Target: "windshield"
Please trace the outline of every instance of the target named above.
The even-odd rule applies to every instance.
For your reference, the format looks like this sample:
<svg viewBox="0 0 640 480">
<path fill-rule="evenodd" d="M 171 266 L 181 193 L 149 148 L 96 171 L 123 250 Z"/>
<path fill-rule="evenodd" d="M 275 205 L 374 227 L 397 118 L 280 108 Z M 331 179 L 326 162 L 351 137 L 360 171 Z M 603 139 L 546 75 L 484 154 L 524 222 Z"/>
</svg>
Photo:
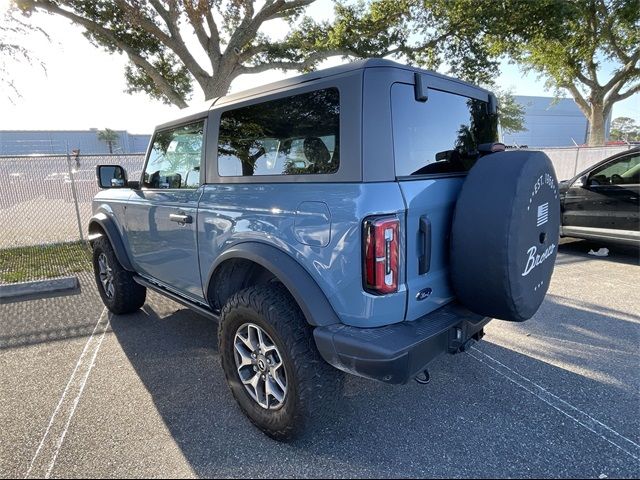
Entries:
<svg viewBox="0 0 640 480">
<path fill-rule="evenodd" d="M 479 144 L 495 142 L 497 138 L 497 117 L 489 113 L 487 103 L 479 100 L 429 88 L 427 102 L 420 102 L 415 100 L 413 85 L 396 83 L 391 89 L 394 145 L 396 176 L 420 175 L 465 172 L 471 168 L 479 156 L 477 149 Z"/>
</svg>

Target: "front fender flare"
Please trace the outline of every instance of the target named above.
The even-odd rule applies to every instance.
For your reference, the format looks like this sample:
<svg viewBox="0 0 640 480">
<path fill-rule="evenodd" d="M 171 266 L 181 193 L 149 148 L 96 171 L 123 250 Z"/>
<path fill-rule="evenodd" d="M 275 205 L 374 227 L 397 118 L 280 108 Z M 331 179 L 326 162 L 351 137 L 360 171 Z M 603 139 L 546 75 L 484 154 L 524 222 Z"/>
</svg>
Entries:
<svg viewBox="0 0 640 480">
<path fill-rule="evenodd" d="M 295 260 L 288 254 L 277 248 L 263 243 L 253 242 L 243 242 L 228 249 L 217 258 L 209 272 L 206 291 L 208 291 L 217 269 L 224 261 L 236 258 L 252 261 L 269 270 L 288 290 L 294 298 L 301 309 L 308 323 L 313 326 L 325 326 L 340 323 L 339 319 L 322 290 L 308 272 Z"/>
<path fill-rule="evenodd" d="M 119 231 L 112 218 L 103 212 L 99 212 L 91 217 L 89 221 L 89 241 L 92 241 L 102 235 L 98 227 L 104 232 L 109 240 L 117 258 L 120 263 L 125 270 L 134 272 L 135 270 L 131 263 L 125 248 Z"/>
</svg>

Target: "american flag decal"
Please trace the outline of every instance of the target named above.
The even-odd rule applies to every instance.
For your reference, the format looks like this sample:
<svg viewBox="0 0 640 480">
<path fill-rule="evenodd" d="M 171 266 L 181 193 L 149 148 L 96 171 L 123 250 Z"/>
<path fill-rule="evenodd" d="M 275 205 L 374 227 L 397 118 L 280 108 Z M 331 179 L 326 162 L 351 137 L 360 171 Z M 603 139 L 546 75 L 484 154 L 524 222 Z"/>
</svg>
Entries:
<svg viewBox="0 0 640 480">
<path fill-rule="evenodd" d="M 538 227 L 548 222 L 549 203 L 548 202 L 538 206 L 537 213 L 537 225 Z"/>
</svg>

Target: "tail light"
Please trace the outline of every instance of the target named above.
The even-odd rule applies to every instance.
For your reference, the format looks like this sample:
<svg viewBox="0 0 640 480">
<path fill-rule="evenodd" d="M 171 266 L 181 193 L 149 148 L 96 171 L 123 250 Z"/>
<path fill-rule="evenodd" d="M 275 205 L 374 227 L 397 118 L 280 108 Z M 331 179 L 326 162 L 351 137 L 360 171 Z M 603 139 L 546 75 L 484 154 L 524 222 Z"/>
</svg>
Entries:
<svg viewBox="0 0 640 480">
<path fill-rule="evenodd" d="M 398 288 L 399 260 L 399 220 L 395 217 L 387 217 L 367 218 L 364 223 L 364 261 L 363 281 L 365 289 L 371 293 L 380 294 L 387 294 L 397 292 Z"/>
</svg>

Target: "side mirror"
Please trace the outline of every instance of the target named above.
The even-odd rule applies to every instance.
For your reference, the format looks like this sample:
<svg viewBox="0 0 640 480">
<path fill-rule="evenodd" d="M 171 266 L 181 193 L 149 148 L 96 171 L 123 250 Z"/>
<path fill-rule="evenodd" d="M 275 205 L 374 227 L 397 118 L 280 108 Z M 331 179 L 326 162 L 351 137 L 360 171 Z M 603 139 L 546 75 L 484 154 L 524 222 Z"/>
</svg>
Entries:
<svg viewBox="0 0 640 480">
<path fill-rule="evenodd" d="M 572 186 L 576 187 L 580 187 L 587 188 L 588 186 L 588 176 L 586 175 L 584 175 L 582 176 L 574 182 Z"/>
<path fill-rule="evenodd" d="M 446 150 L 448 151 L 443 151 L 435 153 L 435 159 L 438 163 L 440 161 L 445 161 L 449 160 L 450 157 L 453 152 L 452 150 Z"/>
<path fill-rule="evenodd" d="M 98 183 L 100 188 L 123 188 L 127 187 L 127 178 L 125 169 L 118 165 L 98 165 L 96 168 Z"/>
</svg>

